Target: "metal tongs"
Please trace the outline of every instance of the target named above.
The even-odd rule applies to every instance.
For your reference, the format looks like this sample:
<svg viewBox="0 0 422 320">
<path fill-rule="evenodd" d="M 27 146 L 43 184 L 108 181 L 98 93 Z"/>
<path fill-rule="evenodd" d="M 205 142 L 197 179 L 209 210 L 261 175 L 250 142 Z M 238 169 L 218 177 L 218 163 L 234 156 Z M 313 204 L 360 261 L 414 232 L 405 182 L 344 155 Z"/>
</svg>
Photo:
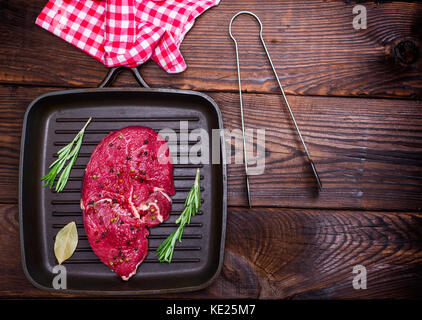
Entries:
<svg viewBox="0 0 422 320">
<path fill-rule="evenodd" d="M 251 207 L 250 189 L 249 185 L 248 170 L 245 135 L 245 131 L 243 111 L 242 91 L 238 49 L 238 45 L 236 40 L 232 33 L 232 24 L 235 19 L 240 15 L 245 14 L 250 15 L 256 19 L 259 23 L 260 27 L 260 39 L 265 51 L 278 84 L 282 94 L 283 98 L 295 127 L 298 135 L 303 146 L 306 155 L 310 165 L 312 169 L 313 174 L 317 182 L 319 190 L 322 190 L 322 184 L 315 166 L 312 160 L 309 152 L 306 145 L 287 99 L 285 93 L 281 84 L 277 73 L 263 38 L 263 25 L 258 16 L 251 12 L 247 11 L 241 11 L 234 15 L 231 20 L 229 26 L 229 32 L 230 36 L 235 43 L 236 55 L 238 78 L 239 94 L 240 100 L 241 120 L 243 140 L 244 163 L 245 167 L 246 178 L 246 182 L 248 201 L 249 207 Z"/>
</svg>

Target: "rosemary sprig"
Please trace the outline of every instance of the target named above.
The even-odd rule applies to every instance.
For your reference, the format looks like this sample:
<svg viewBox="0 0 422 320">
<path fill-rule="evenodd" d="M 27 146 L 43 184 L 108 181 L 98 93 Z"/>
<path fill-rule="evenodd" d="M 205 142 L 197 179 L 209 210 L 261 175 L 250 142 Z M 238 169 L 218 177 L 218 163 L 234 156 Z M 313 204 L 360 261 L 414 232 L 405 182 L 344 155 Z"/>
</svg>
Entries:
<svg viewBox="0 0 422 320">
<path fill-rule="evenodd" d="M 200 178 L 200 172 L 198 167 L 194 184 L 189 193 L 185 201 L 184 209 L 180 215 L 174 223 L 179 224 L 178 228 L 169 235 L 161 244 L 157 249 L 158 260 L 161 262 L 166 262 L 171 263 L 175 246 L 177 240 L 181 242 L 183 231 L 185 226 L 190 223 L 191 217 L 195 215 L 198 211 L 201 205 Z"/>
<path fill-rule="evenodd" d="M 90 117 L 84 126 L 70 143 L 58 151 L 58 159 L 52 163 L 49 167 L 50 170 L 49 173 L 42 177 L 41 181 L 45 180 L 46 184 L 43 186 L 47 186 L 51 189 L 53 185 L 57 175 L 64 169 L 59 178 L 56 184 L 55 189 L 56 192 L 61 192 L 64 188 L 68 180 L 70 173 L 72 167 L 76 161 L 78 154 L 82 144 L 82 140 L 84 135 L 85 129 L 88 125 L 92 119 L 92 117 Z M 68 160 L 70 160 L 66 167 L 64 168 L 65 165 Z"/>
</svg>

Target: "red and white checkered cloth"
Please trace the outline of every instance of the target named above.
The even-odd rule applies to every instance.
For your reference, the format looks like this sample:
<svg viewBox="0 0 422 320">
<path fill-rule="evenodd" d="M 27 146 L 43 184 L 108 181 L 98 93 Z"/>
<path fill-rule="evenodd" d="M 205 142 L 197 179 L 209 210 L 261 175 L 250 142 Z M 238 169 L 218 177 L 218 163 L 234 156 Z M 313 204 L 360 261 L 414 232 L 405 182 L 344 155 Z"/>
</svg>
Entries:
<svg viewBox="0 0 422 320">
<path fill-rule="evenodd" d="M 212 6 L 218 5 L 220 0 L 129 0 L 50 0 L 37 18 L 36 24 L 49 31 L 87 53 L 100 61 L 108 67 L 119 66 L 133 67 L 142 64 L 151 58 L 165 70 L 169 73 L 177 73 L 186 70 L 186 64 L 179 50 L 180 45 L 185 35 L 193 25 L 196 17 Z"/>
</svg>

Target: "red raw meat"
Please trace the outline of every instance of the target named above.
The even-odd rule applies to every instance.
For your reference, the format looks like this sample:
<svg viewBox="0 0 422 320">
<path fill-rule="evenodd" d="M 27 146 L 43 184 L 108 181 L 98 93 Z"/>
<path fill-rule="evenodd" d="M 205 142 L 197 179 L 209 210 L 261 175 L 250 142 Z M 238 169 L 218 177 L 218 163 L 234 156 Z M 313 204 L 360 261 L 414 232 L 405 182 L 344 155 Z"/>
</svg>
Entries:
<svg viewBox="0 0 422 320">
<path fill-rule="evenodd" d="M 94 252 L 104 264 L 117 273 L 123 280 L 127 280 L 136 273 L 136 269 L 146 256 L 148 252 L 148 240 L 149 228 L 153 227 L 168 219 L 171 208 L 171 196 L 175 194 L 173 179 L 173 166 L 166 141 L 153 130 L 147 127 L 131 126 L 108 134 L 95 148 L 87 165 L 83 181 L 81 206 L 85 228 L 89 242 Z"/>
</svg>

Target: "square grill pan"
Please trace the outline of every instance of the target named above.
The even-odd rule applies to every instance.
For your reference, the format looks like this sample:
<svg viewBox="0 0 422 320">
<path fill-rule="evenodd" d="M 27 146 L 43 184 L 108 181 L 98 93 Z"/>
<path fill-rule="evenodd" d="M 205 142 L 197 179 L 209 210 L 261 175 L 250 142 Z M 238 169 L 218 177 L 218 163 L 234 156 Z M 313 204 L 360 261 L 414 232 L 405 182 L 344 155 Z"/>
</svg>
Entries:
<svg viewBox="0 0 422 320">
<path fill-rule="evenodd" d="M 100 88 L 68 90 L 50 93 L 40 96 L 30 104 L 25 115 L 22 133 L 19 188 L 19 211 L 22 261 L 25 274 L 31 283 L 41 289 L 55 291 L 51 283 L 57 274 L 52 271 L 57 262 L 54 255 L 54 238 L 58 231 L 71 220 L 76 222 L 79 238 L 77 249 L 71 258 L 63 263 L 67 274 L 67 289 L 59 291 L 78 293 L 132 294 L 137 293 L 165 293 L 198 290 L 210 284 L 220 272 L 223 260 L 226 220 L 226 177 L 224 139 L 220 138 L 220 164 L 202 164 L 183 163 L 182 159 L 188 154 L 179 152 L 177 146 L 168 145 L 174 158 L 177 154 L 180 161 L 174 164 L 174 180 L 176 191 L 169 220 L 150 230 L 148 255 L 130 281 L 123 281 L 99 260 L 89 245 L 84 228 L 80 207 L 81 183 L 85 167 L 95 146 L 111 131 L 134 125 L 148 126 L 158 131 L 165 128 L 173 129 L 179 138 L 181 121 L 188 121 L 189 131 L 199 128 L 206 130 L 211 138 L 211 129 L 223 129 L 221 113 L 215 102 L 204 94 L 192 91 L 164 89 L 136 88 Z M 157 246 L 177 227 L 175 220 L 183 209 L 185 199 L 194 181 L 196 170 L 199 166 L 201 174 L 201 191 L 202 205 L 199 212 L 185 229 L 181 243 L 177 243 L 172 263 L 159 263 L 155 255 Z M 58 194 L 42 185 L 41 177 L 48 172 L 48 167 L 57 157 L 57 151 L 71 141 L 90 116 L 94 118 L 86 130 L 80 152 L 64 191 Z M 195 140 L 188 142 L 189 147 L 199 142 Z M 212 145 L 210 140 L 209 147 L 210 156 Z"/>
</svg>

